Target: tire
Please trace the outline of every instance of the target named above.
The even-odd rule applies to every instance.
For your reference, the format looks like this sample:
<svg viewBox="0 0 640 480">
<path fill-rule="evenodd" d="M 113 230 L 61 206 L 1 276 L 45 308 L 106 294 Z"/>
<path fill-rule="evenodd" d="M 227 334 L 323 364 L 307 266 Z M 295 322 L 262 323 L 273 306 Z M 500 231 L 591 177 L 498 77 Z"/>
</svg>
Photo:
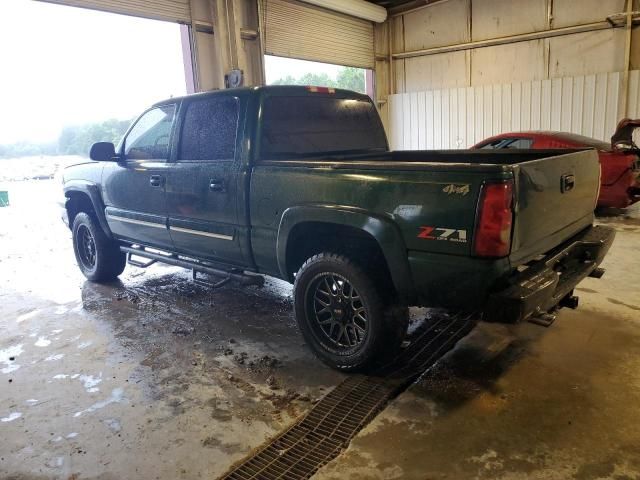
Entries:
<svg viewBox="0 0 640 480">
<path fill-rule="evenodd" d="M 78 266 L 86 278 L 91 281 L 100 283 L 114 280 L 123 272 L 126 265 L 126 255 L 120 251 L 117 243 L 109 239 L 91 214 L 84 212 L 79 212 L 74 219 L 72 229 L 73 247 Z"/>
<path fill-rule="evenodd" d="M 368 370 L 397 353 L 406 332 L 408 317 L 406 308 L 386 305 L 383 301 L 377 286 L 370 276 L 359 266 L 345 256 L 331 253 L 322 253 L 309 258 L 302 266 L 296 275 L 294 286 L 294 304 L 297 323 L 306 342 L 320 360 L 333 368 L 343 371 L 361 371 Z"/>
</svg>

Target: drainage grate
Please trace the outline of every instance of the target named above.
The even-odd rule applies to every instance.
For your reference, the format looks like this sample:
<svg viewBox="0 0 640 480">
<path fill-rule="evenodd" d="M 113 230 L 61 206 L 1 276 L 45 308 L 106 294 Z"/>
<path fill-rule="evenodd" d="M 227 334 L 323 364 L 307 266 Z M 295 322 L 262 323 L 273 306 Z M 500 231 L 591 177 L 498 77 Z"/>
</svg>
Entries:
<svg viewBox="0 0 640 480">
<path fill-rule="evenodd" d="M 250 479 L 260 480 L 283 479 L 292 480 L 309 478 L 320 468 L 338 455 L 358 432 L 377 415 L 388 402 L 404 389 L 473 328 L 475 316 L 469 315 L 452 316 L 444 315 L 414 334 L 414 340 L 394 361 L 371 376 L 356 375 L 351 376 L 341 383 L 292 426 L 274 438 L 229 471 L 221 479 L 245 480 Z"/>
</svg>

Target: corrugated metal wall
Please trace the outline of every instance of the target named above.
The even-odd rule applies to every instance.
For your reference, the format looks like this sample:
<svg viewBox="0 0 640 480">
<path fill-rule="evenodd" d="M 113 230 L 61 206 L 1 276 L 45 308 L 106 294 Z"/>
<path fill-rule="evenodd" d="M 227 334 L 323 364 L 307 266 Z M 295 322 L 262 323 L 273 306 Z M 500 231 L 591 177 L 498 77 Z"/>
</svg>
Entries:
<svg viewBox="0 0 640 480">
<path fill-rule="evenodd" d="M 624 30 L 611 28 L 562 36 L 426 55 L 394 60 L 394 93 L 414 92 L 434 89 L 496 84 L 503 82 L 521 82 L 605 72 L 624 71 Z M 392 53 L 408 52 L 500 38 L 604 21 L 609 15 L 624 12 L 626 0 L 518 0 L 448 0 L 393 18 Z"/>
<path fill-rule="evenodd" d="M 263 27 L 264 31 L 265 53 L 280 56 L 370 69 L 374 67 L 374 35 L 372 22 L 364 20 L 292 0 L 264 0 L 264 18 Z"/>
<path fill-rule="evenodd" d="M 533 81 L 431 90 L 391 95 L 389 108 L 390 124 L 389 140 L 393 149 L 447 149 L 466 148 L 489 136 L 511 131 L 532 130 L 555 130 L 572 132 L 608 141 L 618 121 L 618 101 L 622 78 L 621 72 L 613 72 Z M 640 70 L 630 71 L 630 79 L 627 115 L 636 119 L 640 114 Z"/>
<path fill-rule="evenodd" d="M 425 148 L 465 147 L 491 134 L 518 129 L 561 129 L 574 131 L 605 139 L 614 127 L 621 109 L 617 104 L 624 97 L 621 78 L 625 69 L 625 28 L 611 28 L 605 20 L 611 15 L 625 12 L 626 0 L 450 0 L 433 3 L 393 17 L 387 25 L 390 42 L 376 44 L 378 59 L 392 53 L 393 61 L 384 65 L 384 75 L 378 74 L 378 84 L 385 88 L 378 93 L 385 124 L 394 145 L 404 148 L 416 147 Z M 632 33 L 629 70 L 640 70 L 640 28 Z M 518 35 L 540 34 L 539 38 L 486 45 L 479 44 Z M 546 31 L 576 27 L 575 32 L 556 36 L 545 36 Z M 633 115 L 636 96 L 631 88 L 627 116 Z M 438 119 L 434 129 L 420 130 L 420 126 Z M 633 10 L 640 10 L 640 0 L 633 0 Z M 405 132 L 403 127 L 413 120 L 411 129 Z"/>
<path fill-rule="evenodd" d="M 51 3 L 55 3 L 70 6 L 86 8 L 109 12 L 174 22 L 187 23 L 191 21 L 190 3 L 189 0 L 155 0 L 151 2 L 147 0 L 39 0 Z"/>
</svg>

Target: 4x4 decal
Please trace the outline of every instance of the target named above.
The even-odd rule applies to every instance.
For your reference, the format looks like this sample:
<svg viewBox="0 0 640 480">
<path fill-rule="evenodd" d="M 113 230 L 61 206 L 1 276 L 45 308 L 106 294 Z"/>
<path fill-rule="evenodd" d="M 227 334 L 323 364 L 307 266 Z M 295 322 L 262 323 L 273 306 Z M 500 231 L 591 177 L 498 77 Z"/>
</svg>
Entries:
<svg viewBox="0 0 640 480">
<path fill-rule="evenodd" d="M 467 243 L 467 231 L 463 229 L 453 229 L 441 227 L 422 226 L 419 227 L 420 231 L 416 238 L 432 240 L 438 240 L 455 242 L 460 243 Z"/>
</svg>

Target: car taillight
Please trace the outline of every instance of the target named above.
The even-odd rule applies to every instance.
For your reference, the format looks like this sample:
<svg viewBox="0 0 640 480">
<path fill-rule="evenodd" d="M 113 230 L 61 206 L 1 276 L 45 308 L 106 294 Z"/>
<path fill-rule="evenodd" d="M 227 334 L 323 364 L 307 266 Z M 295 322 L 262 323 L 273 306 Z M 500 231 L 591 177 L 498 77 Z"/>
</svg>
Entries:
<svg viewBox="0 0 640 480">
<path fill-rule="evenodd" d="M 511 233 L 513 218 L 513 212 L 512 208 L 513 202 L 513 181 L 498 183 L 490 183 L 483 185 L 480 194 L 480 199 L 477 223 L 474 241 L 474 251 L 476 255 L 490 257 L 503 257 L 509 254 L 511 243 Z"/>
</svg>

